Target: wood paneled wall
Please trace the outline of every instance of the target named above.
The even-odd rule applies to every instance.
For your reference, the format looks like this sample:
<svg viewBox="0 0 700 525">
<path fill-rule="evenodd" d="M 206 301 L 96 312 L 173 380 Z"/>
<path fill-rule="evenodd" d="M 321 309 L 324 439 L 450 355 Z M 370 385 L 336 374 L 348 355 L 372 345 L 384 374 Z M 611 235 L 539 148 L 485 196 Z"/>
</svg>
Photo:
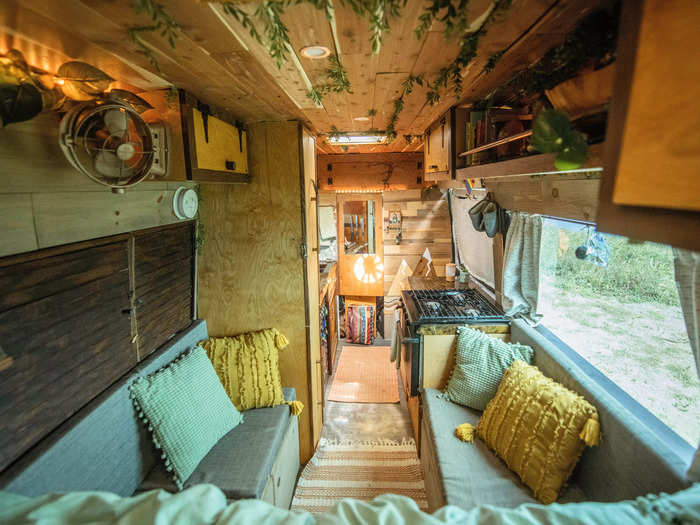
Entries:
<svg viewBox="0 0 700 525">
<path fill-rule="evenodd" d="M 451 228 L 448 203 L 439 190 L 428 191 L 414 190 L 384 192 L 384 262 L 385 266 L 384 293 L 387 294 L 403 258 L 413 270 L 427 247 L 430 251 L 437 276 L 444 276 L 446 264 L 452 261 L 452 251 Z M 400 207 L 402 215 L 402 239 L 399 245 L 395 244 L 394 236 L 386 234 L 389 210 L 395 207 Z"/>
<path fill-rule="evenodd" d="M 424 187 L 423 178 L 423 152 L 413 153 L 384 153 L 329 155 L 318 155 L 317 162 L 317 178 L 319 186 L 322 190 L 350 190 L 359 192 L 368 191 L 380 191 L 418 189 Z M 333 179 L 329 185 L 329 177 Z"/>
<path fill-rule="evenodd" d="M 194 222 L 68 245 L 0 259 L 0 349 L 3 360 L 0 377 L 0 471 L 7 466 L 179 331 L 190 325 L 192 319 Z"/>
<path fill-rule="evenodd" d="M 162 225 L 179 222 L 172 211 L 172 199 L 176 187 L 192 183 L 156 182 L 146 181 L 130 189 L 123 195 L 114 194 L 107 188 L 92 181 L 69 165 L 58 144 L 59 116 L 54 113 L 46 113 L 26 122 L 12 124 L 0 129 L 0 223 L 4 226 L 0 232 L 0 256 L 13 254 Z M 172 158 L 180 158 L 182 146 L 175 141 L 170 145 Z"/>
<path fill-rule="evenodd" d="M 302 233 L 300 158 L 300 131 L 297 122 L 256 123 L 249 128 L 249 161 L 252 183 L 244 185 L 201 185 L 203 202 L 200 216 L 206 231 L 206 238 L 198 263 L 198 316 L 207 320 L 209 335 L 231 335 L 275 326 L 288 337 L 290 345 L 280 352 L 280 369 L 283 385 L 296 388 L 297 398 L 307 406 L 300 418 L 300 448 L 302 461 L 308 461 L 312 454 L 306 326 L 304 292 L 304 267 L 301 255 Z"/>
</svg>

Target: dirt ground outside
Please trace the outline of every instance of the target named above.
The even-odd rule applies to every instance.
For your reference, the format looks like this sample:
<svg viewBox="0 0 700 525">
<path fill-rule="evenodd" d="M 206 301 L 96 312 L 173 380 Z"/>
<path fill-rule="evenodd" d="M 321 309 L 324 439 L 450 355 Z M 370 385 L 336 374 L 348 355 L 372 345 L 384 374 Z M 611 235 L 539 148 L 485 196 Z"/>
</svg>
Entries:
<svg viewBox="0 0 700 525">
<path fill-rule="evenodd" d="M 542 275 L 540 295 L 540 310 L 544 315 L 543 324 L 694 447 L 700 443 L 700 386 L 680 308 L 653 302 L 624 303 L 617 298 L 608 296 L 590 297 L 578 295 L 556 287 L 555 279 Z"/>
</svg>

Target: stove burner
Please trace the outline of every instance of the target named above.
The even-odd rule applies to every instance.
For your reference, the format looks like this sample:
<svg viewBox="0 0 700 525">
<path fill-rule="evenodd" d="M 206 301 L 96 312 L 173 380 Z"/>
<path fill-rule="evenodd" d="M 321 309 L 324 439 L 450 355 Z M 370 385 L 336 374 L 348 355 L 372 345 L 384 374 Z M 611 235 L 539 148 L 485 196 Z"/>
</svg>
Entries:
<svg viewBox="0 0 700 525">
<path fill-rule="evenodd" d="M 506 322 L 505 314 L 496 306 L 489 302 L 485 297 L 475 290 L 410 290 L 405 293 L 412 298 L 416 307 L 419 322 L 447 323 L 464 322 Z"/>
</svg>

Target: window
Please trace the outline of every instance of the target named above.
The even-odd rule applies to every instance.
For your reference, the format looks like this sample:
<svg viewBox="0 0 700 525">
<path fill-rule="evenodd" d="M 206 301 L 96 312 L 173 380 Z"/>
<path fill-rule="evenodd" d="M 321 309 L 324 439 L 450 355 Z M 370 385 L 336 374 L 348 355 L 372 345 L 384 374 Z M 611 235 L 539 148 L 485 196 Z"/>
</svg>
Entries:
<svg viewBox="0 0 700 525">
<path fill-rule="evenodd" d="M 606 234 L 597 234 L 587 225 L 545 218 L 542 243 L 540 311 L 544 316 L 542 324 L 694 447 L 700 440 L 700 382 L 697 376 L 675 284 L 672 249 L 668 246 L 652 243 L 634 243 L 623 237 Z M 595 260 L 596 252 L 604 261 L 606 248 L 610 250 L 607 266 L 599 266 Z M 599 247 L 590 249 L 585 260 L 576 257 L 585 255 L 587 243 Z"/>
</svg>

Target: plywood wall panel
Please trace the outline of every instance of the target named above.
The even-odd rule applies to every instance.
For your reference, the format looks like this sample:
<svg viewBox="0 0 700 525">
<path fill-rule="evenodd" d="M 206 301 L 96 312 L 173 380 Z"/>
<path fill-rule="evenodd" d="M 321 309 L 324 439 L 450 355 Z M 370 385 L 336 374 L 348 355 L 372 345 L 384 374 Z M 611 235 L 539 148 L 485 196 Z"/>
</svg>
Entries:
<svg viewBox="0 0 700 525">
<path fill-rule="evenodd" d="M 59 115 L 46 112 L 26 122 L 12 124 L 0 129 L 0 215 L 5 226 L 0 233 L 0 256 L 8 255 L 147 228 L 180 222 L 172 211 L 172 199 L 176 188 L 181 185 L 196 186 L 188 182 L 145 181 L 129 189 L 122 195 L 113 194 L 110 190 L 86 177 L 69 165 L 58 145 Z M 170 144 L 171 160 L 182 158 L 182 146 L 175 141 Z M 178 163 L 173 164 L 174 173 L 178 173 Z"/>
<path fill-rule="evenodd" d="M 298 400 L 309 406 L 303 263 L 301 256 L 302 227 L 299 130 L 297 122 L 253 124 L 249 131 L 249 158 L 252 183 L 240 186 L 202 185 L 203 206 L 200 217 L 206 231 L 206 240 L 200 255 L 198 269 L 198 316 L 207 320 L 210 335 L 230 335 L 276 326 L 290 341 L 289 346 L 280 352 L 280 369 L 283 385 L 296 388 Z M 307 461 L 312 454 L 310 412 L 307 408 L 300 417 L 301 461 Z"/>
</svg>

